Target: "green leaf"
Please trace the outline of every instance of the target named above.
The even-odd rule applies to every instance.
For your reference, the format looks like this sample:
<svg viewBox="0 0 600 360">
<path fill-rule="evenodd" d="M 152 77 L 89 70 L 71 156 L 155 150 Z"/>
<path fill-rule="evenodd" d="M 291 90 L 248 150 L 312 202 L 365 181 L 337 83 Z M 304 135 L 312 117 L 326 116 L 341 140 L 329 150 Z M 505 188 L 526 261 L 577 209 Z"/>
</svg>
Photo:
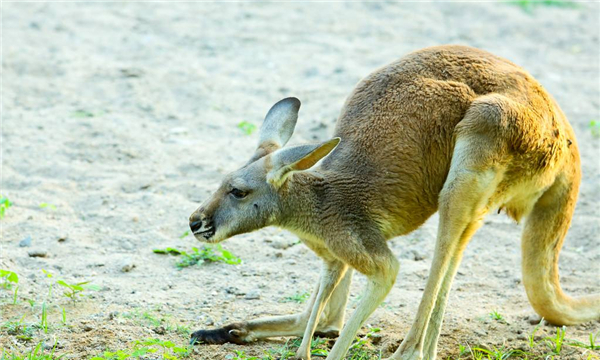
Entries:
<svg viewBox="0 0 600 360">
<path fill-rule="evenodd" d="M 47 203 L 44 202 L 39 205 L 40 208 L 48 208 L 52 210 L 56 210 L 57 209 L 55 205 Z"/>
<path fill-rule="evenodd" d="M 183 252 L 175 248 L 168 247 L 164 249 L 153 249 L 153 252 L 159 254 L 166 254 L 177 255 L 181 255 Z"/>
<path fill-rule="evenodd" d="M 62 280 L 58 280 L 57 283 L 58 284 L 60 285 L 68 288 L 71 289 L 73 288 L 72 285 L 69 284 Z"/>
<path fill-rule="evenodd" d="M 54 276 L 51 273 L 44 269 L 42 269 L 43 273 L 48 277 L 46 278 L 51 278 Z"/>
<path fill-rule="evenodd" d="M 256 129 L 256 125 L 253 124 L 246 121 L 241 121 L 243 122 L 238 123 L 237 127 L 243 131 L 246 135 L 251 135 Z"/>
<path fill-rule="evenodd" d="M 81 287 L 87 290 L 98 291 L 99 291 L 103 288 L 102 287 L 98 285 L 92 284 L 85 284 L 85 285 Z"/>
<path fill-rule="evenodd" d="M 6 278 L 7 281 L 10 282 L 17 284 L 19 281 L 18 275 L 14 272 L 7 270 L 0 270 L 0 278 Z"/>
<path fill-rule="evenodd" d="M 74 117 L 79 118 L 93 117 L 95 115 L 91 112 L 86 110 L 78 110 L 72 113 L 73 118 Z"/>
</svg>

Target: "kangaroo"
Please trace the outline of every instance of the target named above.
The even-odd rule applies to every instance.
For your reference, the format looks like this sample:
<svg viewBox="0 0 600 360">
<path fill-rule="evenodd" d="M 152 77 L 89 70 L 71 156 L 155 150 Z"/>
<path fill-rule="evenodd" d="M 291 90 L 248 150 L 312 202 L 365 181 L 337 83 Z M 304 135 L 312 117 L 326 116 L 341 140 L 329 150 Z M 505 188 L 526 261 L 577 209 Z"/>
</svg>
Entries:
<svg viewBox="0 0 600 360">
<path fill-rule="evenodd" d="M 298 314 L 233 323 L 222 328 L 193 332 L 193 341 L 211 344 L 233 343 L 243 344 L 274 336 L 304 336 L 295 358 L 309 360 L 312 335 L 339 337 L 326 359 L 342 360 L 362 324 L 385 298 L 396 280 L 400 265 L 386 244 L 387 240 L 414 231 L 438 210 L 440 217 L 435 252 L 423 296 L 411 329 L 390 360 L 434 359 L 448 295 L 465 247 L 489 210 L 503 209 L 513 220 L 526 222 L 521 239 L 523 283 L 533 309 L 552 324 L 567 325 L 600 319 L 600 295 L 572 298 L 564 293 L 559 282 L 558 257 L 574 211 L 581 175 L 579 154 L 574 132 L 557 103 L 529 73 L 507 60 L 472 47 L 448 45 L 421 49 L 375 71 L 360 82 L 347 99 L 339 117 L 333 138 L 321 143 L 284 147 L 294 131 L 300 105 L 298 98 L 285 98 L 274 105 L 264 119 L 257 150 L 244 166 L 226 176 L 217 191 L 190 216 L 190 228 L 198 240 L 213 243 L 274 224 L 292 232 L 323 260 L 320 279 L 305 310 Z M 345 306 L 354 269 L 369 279 L 357 308 L 344 326 Z"/>
</svg>

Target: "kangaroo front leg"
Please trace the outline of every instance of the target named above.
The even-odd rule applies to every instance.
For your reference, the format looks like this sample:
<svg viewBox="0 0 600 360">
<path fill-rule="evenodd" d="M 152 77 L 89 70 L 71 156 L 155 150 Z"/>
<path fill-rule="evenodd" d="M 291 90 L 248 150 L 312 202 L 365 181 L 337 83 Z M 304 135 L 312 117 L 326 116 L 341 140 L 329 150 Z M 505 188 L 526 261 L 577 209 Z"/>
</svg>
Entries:
<svg viewBox="0 0 600 360">
<path fill-rule="evenodd" d="M 333 338 L 338 336 L 343 326 L 345 317 L 345 309 L 347 304 L 351 282 L 352 282 L 353 268 L 348 268 L 344 276 L 340 282 L 336 287 L 324 310 L 322 318 L 318 325 L 314 335 L 318 337 L 327 338 Z"/>
<path fill-rule="evenodd" d="M 243 322 L 232 323 L 221 328 L 209 330 L 198 330 L 191 335 L 192 343 L 205 344 L 222 344 L 227 343 L 246 344 L 261 339 L 279 336 L 302 336 L 311 313 L 320 287 L 319 281 L 306 304 L 303 312 L 297 314 L 262 318 Z M 321 337 L 335 337 L 339 334 L 344 318 L 344 309 L 347 301 L 352 274 L 350 269 L 336 288 L 325 308 L 323 316 L 317 326 L 316 334 Z"/>
<path fill-rule="evenodd" d="M 449 293 L 455 276 L 462 259 L 463 249 L 459 249 L 456 256 L 451 260 L 448 272 L 444 278 L 441 287 L 438 299 L 436 301 L 429 324 L 427 326 L 423 351 L 424 359 L 435 359 L 437 351 L 437 345 L 442 325 Z M 464 247 L 468 242 L 468 238 L 476 231 L 480 224 L 479 221 L 471 224 L 469 228 L 463 234 L 460 244 Z"/>
<path fill-rule="evenodd" d="M 261 339 L 278 336 L 301 336 L 304 332 L 308 320 L 320 286 L 320 280 L 311 295 L 302 312 L 297 314 L 261 318 L 248 321 L 233 323 L 217 329 L 207 330 L 199 330 L 191 334 L 192 343 L 205 344 L 222 344 L 226 343 L 245 344 Z"/>
<path fill-rule="evenodd" d="M 387 295 L 395 282 L 399 267 L 399 263 L 384 243 L 380 245 L 385 248 L 385 256 L 379 258 L 375 261 L 370 261 L 372 266 L 365 268 L 365 263 L 361 263 L 358 269 L 367 274 L 368 281 L 359 303 L 355 311 L 348 322 L 344 327 L 340 335 L 326 360 L 339 360 L 343 359 L 350 346 L 355 338 L 357 332 L 365 321 L 381 303 Z"/>
<path fill-rule="evenodd" d="M 320 319 L 324 309 L 330 298 L 334 290 L 337 286 L 347 270 L 348 266 L 340 261 L 335 260 L 333 261 L 325 261 L 320 279 L 320 284 L 317 296 L 316 297 L 313 306 L 304 334 L 302 342 L 297 352 L 296 359 L 310 360 L 310 348 L 312 337 L 318 324 L 318 320 Z"/>
</svg>

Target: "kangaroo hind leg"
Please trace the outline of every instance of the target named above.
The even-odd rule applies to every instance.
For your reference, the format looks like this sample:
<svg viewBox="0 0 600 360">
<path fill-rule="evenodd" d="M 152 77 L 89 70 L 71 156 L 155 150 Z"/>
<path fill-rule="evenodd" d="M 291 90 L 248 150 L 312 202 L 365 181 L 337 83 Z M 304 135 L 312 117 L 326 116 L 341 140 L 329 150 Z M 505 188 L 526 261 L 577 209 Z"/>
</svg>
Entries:
<svg viewBox="0 0 600 360">
<path fill-rule="evenodd" d="M 461 261 L 463 252 L 472 236 L 480 226 L 484 216 L 488 211 L 504 175 L 502 156 L 503 139 L 492 129 L 502 112 L 502 108 L 495 108 L 494 104 L 481 101 L 471 108 L 457 128 L 456 139 L 449 172 L 439 197 L 439 209 L 440 219 L 434 256 L 425 290 L 415 320 L 408 334 L 398 349 L 391 358 L 396 360 L 435 360 L 436 346 L 450 288 Z"/>
</svg>

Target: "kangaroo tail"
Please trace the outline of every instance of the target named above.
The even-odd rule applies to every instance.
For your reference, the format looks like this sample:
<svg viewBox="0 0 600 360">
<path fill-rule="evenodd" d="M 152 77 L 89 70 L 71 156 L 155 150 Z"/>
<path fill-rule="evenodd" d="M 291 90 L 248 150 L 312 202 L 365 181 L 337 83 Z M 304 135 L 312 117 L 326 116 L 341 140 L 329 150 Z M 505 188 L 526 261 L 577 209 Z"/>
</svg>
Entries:
<svg viewBox="0 0 600 360">
<path fill-rule="evenodd" d="M 571 222 L 572 215 L 575 207 L 580 179 L 579 169 L 574 169 L 570 174 L 566 173 L 558 177 L 553 185 L 540 197 L 526 221 L 522 237 L 523 275 L 523 282 L 530 302 L 537 313 L 551 323 L 558 325 L 570 325 L 595 320 L 600 320 L 600 295 L 593 295 L 577 298 L 571 297 L 564 293 L 560 285 L 558 267 L 559 254 L 566 234 Z"/>
</svg>

